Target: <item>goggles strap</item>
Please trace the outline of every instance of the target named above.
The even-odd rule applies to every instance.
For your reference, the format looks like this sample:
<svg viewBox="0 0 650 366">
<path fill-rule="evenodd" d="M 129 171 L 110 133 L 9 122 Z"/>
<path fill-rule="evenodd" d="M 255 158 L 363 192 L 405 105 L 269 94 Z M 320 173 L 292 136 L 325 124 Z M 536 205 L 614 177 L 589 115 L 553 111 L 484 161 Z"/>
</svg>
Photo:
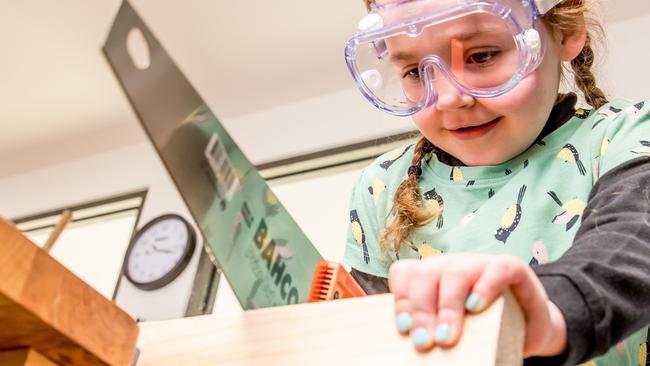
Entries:
<svg viewBox="0 0 650 366">
<path fill-rule="evenodd" d="M 544 15 L 545 14 L 554 7 L 563 1 L 564 0 L 534 0 L 535 5 L 537 9 L 538 14 L 540 15 Z"/>
</svg>

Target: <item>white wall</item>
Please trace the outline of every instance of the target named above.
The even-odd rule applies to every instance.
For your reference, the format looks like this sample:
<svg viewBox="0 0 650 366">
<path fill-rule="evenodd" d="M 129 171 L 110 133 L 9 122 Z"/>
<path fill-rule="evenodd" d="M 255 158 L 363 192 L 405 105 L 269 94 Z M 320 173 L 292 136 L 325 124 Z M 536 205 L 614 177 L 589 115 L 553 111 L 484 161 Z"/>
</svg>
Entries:
<svg viewBox="0 0 650 366">
<path fill-rule="evenodd" d="M 606 47 L 603 51 L 607 54 L 601 59 L 602 64 L 597 75 L 599 84 L 603 85 L 607 94 L 610 98 L 617 97 L 639 100 L 645 100 L 650 99 L 650 49 L 648 45 L 647 36 L 650 23 L 650 1 L 644 0 L 645 4 L 639 11 L 642 15 L 608 24 L 605 29 L 607 40 Z M 622 2 L 617 2 L 620 6 L 624 6 Z"/>
<path fill-rule="evenodd" d="M 349 89 L 281 106 L 275 108 L 222 121 L 235 140 L 253 163 L 259 164 L 307 153 L 413 130 L 414 126 L 409 118 L 397 118 L 380 111 L 368 103 L 356 89 Z M 215 110 L 216 116 L 220 111 Z"/>
</svg>

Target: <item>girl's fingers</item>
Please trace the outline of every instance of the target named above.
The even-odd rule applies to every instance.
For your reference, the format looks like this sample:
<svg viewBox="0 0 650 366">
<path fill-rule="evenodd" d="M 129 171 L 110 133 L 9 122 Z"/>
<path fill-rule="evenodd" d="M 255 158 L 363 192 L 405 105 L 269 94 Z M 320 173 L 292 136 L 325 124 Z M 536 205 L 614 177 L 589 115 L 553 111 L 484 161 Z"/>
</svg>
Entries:
<svg viewBox="0 0 650 366">
<path fill-rule="evenodd" d="M 395 298 L 408 297 L 409 274 L 410 268 L 418 264 L 419 261 L 414 259 L 404 259 L 395 262 L 390 266 L 389 270 L 388 283 L 390 292 L 394 294 Z"/>
<path fill-rule="evenodd" d="M 401 260 L 392 265 L 389 272 L 389 286 L 395 297 L 395 306 L 397 329 L 403 333 L 409 333 L 416 348 L 422 351 L 429 349 L 433 346 L 437 303 L 437 288 L 438 278 L 446 259 L 440 258 L 432 258 L 427 260 Z"/>
<path fill-rule="evenodd" d="M 545 349 L 549 343 L 553 343 L 558 337 L 549 333 L 552 329 L 552 325 L 548 297 L 542 284 L 532 270 L 525 265 L 522 270 L 522 274 L 521 281 L 512 283 L 511 288 L 513 294 L 518 300 L 523 312 L 526 316 L 526 337 L 524 347 L 524 355 L 537 354 L 543 354 L 538 352 Z"/>
<path fill-rule="evenodd" d="M 476 305 L 471 311 L 481 311 L 491 304 L 491 302 L 505 290 L 509 288 L 517 299 L 526 317 L 526 343 L 523 350 L 527 354 L 541 345 L 540 340 L 544 338 L 545 330 L 549 323 L 547 297 L 543 287 L 532 270 L 527 266 L 513 257 L 507 256 L 500 256 L 489 263 L 481 276 L 477 281 L 472 290 L 472 294 L 476 294 L 480 298 Z"/>
<path fill-rule="evenodd" d="M 395 262 L 389 269 L 389 288 L 395 299 L 395 306 L 396 326 L 399 332 L 404 333 L 408 333 L 411 328 L 413 323 L 412 312 L 412 308 L 408 298 L 409 294 L 409 285 L 410 279 L 409 272 L 411 267 L 417 264 L 416 260 L 407 259 Z"/>
<path fill-rule="evenodd" d="M 476 281 L 466 302 L 466 309 L 471 312 L 480 312 L 486 308 L 505 290 L 512 284 L 522 281 L 523 276 L 522 265 L 517 259 L 506 256 L 496 256 L 494 259 L 487 263 L 481 275 Z"/>
<path fill-rule="evenodd" d="M 440 266 L 432 265 L 432 263 L 420 263 L 420 265 L 412 267 L 410 274 L 411 282 L 409 289 L 408 300 L 410 303 L 413 320 L 410 336 L 417 350 L 424 351 L 430 349 L 434 344 L 435 330 L 437 307 L 437 297 L 438 281 L 441 272 Z"/>
<path fill-rule="evenodd" d="M 466 308 L 471 311 L 478 312 L 484 309 L 497 297 L 505 290 L 510 287 L 523 308 L 535 311 L 545 309 L 545 303 L 546 299 L 538 296 L 532 296 L 539 294 L 540 290 L 544 293 L 540 281 L 534 281 L 535 275 L 530 268 L 514 257 L 508 256 L 498 256 L 488 263 L 480 277 L 476 282 L 472 290 L 472 295 L 477 295 L 478 301 Z"/>
<path fill-rule="evenodd" d="M 452 264 L 449 264 L 441 275 L 439 283 L 438 294 L 438 303 L 437 322 L 434 339 L 436 343 L 442 346 L 452 346 L 457 342 L 461 334 L 465 315 L 465 303 L 471 287 L 480 275 L 483 265 L 481 262 L 473 263 L 461 262 L 457 261 Z"/>
<path fill-rule="evenodd" d="M 526 338 L 523 352 L 527 355 L 557 354 L 566 347 L 566 325 L 561 313 L 556 309 L 555 319 L 551 314 L 547 295 L 541 283 L 529 266 L 514 257 L 505 255 L 493 256 L 464 254 L 460 255 L 449 254 L 423 260 L 401 260 L 391 266 L 389 274 L 389 287 L 395 298 L 396 326 L 401 333 L 409 333 L 416 348 L 421 351 L 426 351 L 436 344 L 444 347 L 456 344 L 461 335 L 466 311 L 479 312 L 485 309 L 509 287 L 520 304 L 526 318 Z"/>
</svg>

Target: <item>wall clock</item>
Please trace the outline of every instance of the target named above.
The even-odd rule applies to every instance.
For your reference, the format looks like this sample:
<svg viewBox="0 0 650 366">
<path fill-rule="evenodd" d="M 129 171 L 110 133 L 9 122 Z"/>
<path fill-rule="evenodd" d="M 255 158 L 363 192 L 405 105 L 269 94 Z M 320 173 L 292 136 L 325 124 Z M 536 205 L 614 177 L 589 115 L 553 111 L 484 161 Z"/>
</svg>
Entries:
<svg viewBox="0 0 650 366">
<path fill-rule="evenodd" d="M 196 234 L 192 226 L 181 216 L 174 214 L 167 214 L 155 218 L 142 227 L 134 236 L 126 256 L 125 271 L 126 278 L 137 287 L 144 290 L 153 290 L 158 289 L 172 282 L 185 268 L 191 259 L 196 245 Z"/>
</svg>

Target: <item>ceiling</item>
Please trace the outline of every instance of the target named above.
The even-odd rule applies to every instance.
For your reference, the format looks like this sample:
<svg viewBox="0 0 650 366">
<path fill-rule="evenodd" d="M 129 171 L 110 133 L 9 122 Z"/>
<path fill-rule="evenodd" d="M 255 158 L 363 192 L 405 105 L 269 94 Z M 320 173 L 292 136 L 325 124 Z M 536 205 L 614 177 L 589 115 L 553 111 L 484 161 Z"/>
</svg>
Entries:
<svg viewBox="0 0 650 366">
<path fill-rule="evenodd" d="M 127 102 L 101 53 L 101 48 L 121 0 L 62 0 L 54 1 L 23 0 L 3 2 L 0 14 L 0 42 L 4 47 L 0 61 L 0 178 L 48 165 L 105 151 L 145 140 L 144 136 Z M 221 119 L 227 119 L 332 92 L 350 88 L 351 84 L 342 57 L 343 45 L 355 29 L 356 24 L 365 11 L 362 0 L 337 0 L 315 1 L 295 0 L 254 2 L 213 0 L 164 1 L 158 0 L 131 0 L 134 6 L 206 101 Z M 612 5 L 604 12 L 608 21 L 620 21 L 650 12 L 649 0 L 625 0 L 625 6 L 617 6 L 610 0 Z"/>
<path fill-rule="evenodd" d="M 144 136 L 101 51 L 104 41 L 121 0 L 68 0 L 52 1 L 23 0 L 3 2 L 0 14 L 0 42 L 4 47 L 0 61 L 0 178 L 58 162 L 89 155 L 144 140 Z M 364 10 L 362 1 L 330 0 L 317 3 L 301 0 L 245 2 L 239 1 L 191 0 L 183 1 L 131 0 L 134 6 L 201 94 L 222 120 L 350 87 L 349 77 L 342 60 L 343 46 Z"/>
</svg>

